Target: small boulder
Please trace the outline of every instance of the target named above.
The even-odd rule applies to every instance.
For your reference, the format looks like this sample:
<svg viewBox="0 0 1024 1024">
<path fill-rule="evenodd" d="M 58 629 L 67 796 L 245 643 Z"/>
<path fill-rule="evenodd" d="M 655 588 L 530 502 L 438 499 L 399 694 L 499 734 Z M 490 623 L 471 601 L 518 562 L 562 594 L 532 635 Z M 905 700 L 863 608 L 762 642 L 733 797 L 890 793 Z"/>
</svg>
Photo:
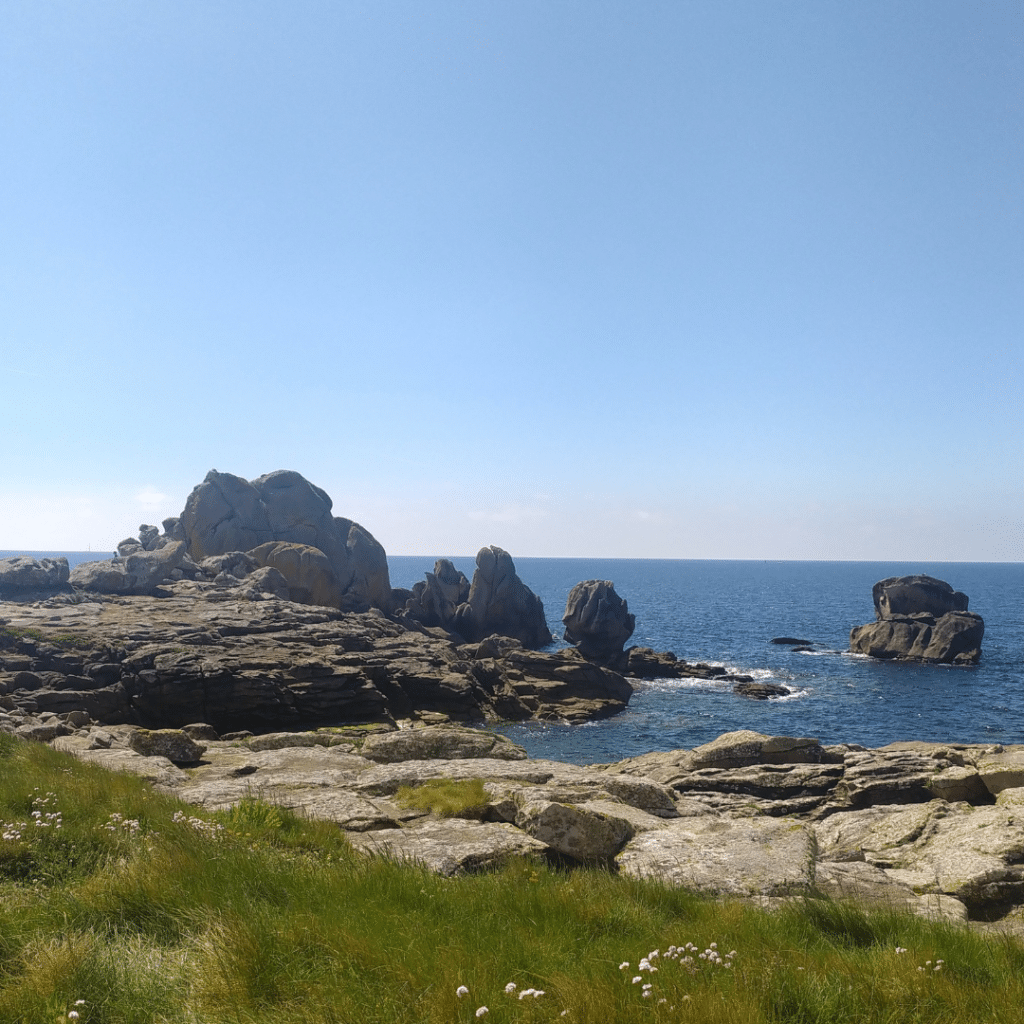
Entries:
<svg viewBox="0 0 1024 1024">
<path fill-rule="evenodd" d="M 162 756 L 174 763 L 186 764 L 198 762 L 206 749 L 204 744 L 196 742 L 181 729 L 136 729 L 128 736 L 128 744 L 133 751 L 145 757 Z"/>
<path fill-rule="evenodd" d="M 342 588 L 327 556 L 316 547 L 288 542 L 269 542 L 252 549 L 249 553 L 259 566 L 275 568 L 287 581 L 290 599 L 298 603 L 340 608 L 343 600 Z"/>
<path fill-rule="evenodd" d="M 577 804 L 558 802 L 542 799 L 526 799 L 522 803 L 516 816 L 516 826 L 560 855 L 582 862 L 593 863 L 607 862 L 616 855 L 636 832 L 627 817 L 595 810 Z"/>
</svg>

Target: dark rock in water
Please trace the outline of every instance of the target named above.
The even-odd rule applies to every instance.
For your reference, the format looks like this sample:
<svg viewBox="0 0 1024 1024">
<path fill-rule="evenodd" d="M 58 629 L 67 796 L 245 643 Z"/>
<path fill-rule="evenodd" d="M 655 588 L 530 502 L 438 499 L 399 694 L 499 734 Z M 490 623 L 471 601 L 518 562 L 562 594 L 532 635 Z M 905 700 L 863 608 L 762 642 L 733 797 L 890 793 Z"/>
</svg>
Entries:
<svg viewBox="0 0 1024 1024">
<path fill-rule="evenodd" d="M 57 590 L 67 586 L 69 579 L 69 563 L 65 557 L 36 559 L 29 556 L 14 556 L 0 560 L 0 598 L 10 598 L 17 595 Z"/>
<path fill-rule="evenodd" d="M 452 628 L 469 642 L 477 642 L 492 634 L 499 634 L 520 640 L 526 647 L 539 648 L 552 642 L 552 637 L 547 625 L 542 601 L 518 578 L 511 556 L 498 546 L 483 547 L 477 555 L 475 572 L 467 601 L 459 606 L 452 622 Z"/>
<path fill-rule="evenodd" d="M 811 645 L 813 642 L 809 640 L 787 637 L 777 637 L 770 639 L 770 643 L 778 645 L 788 645 L 803 646 L 805 647 Z"/>
<path fill-rule="evenodd" d="M 179 521 L 171 524 L 171 532 L 182 532 L 190 557 L 196 561 L 234 551 L 248 551 L 271 542 L 284 542 L 315 548 L 325 555 L 340 591 L 339 608 L 361 612 L 372 607 L 390 611 L 391 590 L 385 551 L 360 524 L 332 515 L 332 501 L 327 494 L 294 471 L 278 471 L 249 482 L 241 478 L 214 470 L 191 492 Z"/>
<path fill-rule="evenodd" d="M 921 613 L 937 616 L 956 611 L 967 611 L 969 598 L 945 582 L 926 575 L 912 575 L 901 577 L 891 577 L 878 582 L 871 589 L 877 620 Z"/>
<path fill-rule="evenodd" d="M 739 695 L 754 699 L 767 699 L 788 696 L 790 692 L 787 687 L 781 685 L 751 681 L 737 682 L 732 691 Z"/>
<path fill-rule="evenodd" d="M 682 661 L 672 652 L 661 652 L 645 647 L 635 646 L 626 651 L 626 674 L 631 677 L 643 679 L 666 678 L 678 678 L 690 674 L 693 667 Z"/>
<path fill-rule="evenodd" d="M 883 579 L 872 588 L 877 621 L 852 628 L 850 636 L 850 651 L 882 659 L 889 659 L 974 665 L 980 659 L 984 625 L 983 617 L 967 611 L 968 597 L 943 581 L 922 575 Z"/>
<path fill-rule="evenodd" d="M 635 616 L 628 611 L 628 603 L 618 595 L 610 581 L 591 580 L 576 584 L 569 593 L 562 621 L 565 626 L 564 639 L 575 646 L 585 658 L 602 664 L 617 665 L 623 660 L 623 647 L 635 629 Z"/>
</svg>

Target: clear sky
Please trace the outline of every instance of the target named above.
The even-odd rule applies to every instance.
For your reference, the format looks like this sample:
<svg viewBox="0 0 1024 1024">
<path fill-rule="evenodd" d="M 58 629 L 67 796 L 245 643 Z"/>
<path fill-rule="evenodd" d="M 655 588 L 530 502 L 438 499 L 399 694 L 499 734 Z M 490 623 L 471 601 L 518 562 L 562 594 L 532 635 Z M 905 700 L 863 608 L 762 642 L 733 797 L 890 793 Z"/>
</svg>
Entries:
<svg viewBox="0 0 1024 1024">
<path fill-rule="evenodd" d="M 177 512 L 211 467 L 247 477 L 294 468 L 333 495 L 336 513 L 362 522 L 391 554 L 464 555 L 495 543 L 520 556 L 982 560 L 1024 560 L 1024 7 L 1019 0 L 473 0 L 274 0 L 0 0 L 0 549 L 99 549 Z"/>
</svg>

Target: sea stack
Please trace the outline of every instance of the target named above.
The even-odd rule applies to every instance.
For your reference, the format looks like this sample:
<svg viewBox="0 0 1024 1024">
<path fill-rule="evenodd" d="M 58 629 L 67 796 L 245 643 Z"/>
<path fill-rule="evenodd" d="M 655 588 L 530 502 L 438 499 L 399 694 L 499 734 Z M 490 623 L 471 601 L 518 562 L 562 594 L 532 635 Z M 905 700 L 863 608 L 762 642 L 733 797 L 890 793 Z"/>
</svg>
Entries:
<svg viewBox="0 0 1024 1024">
<path fill-rule="evenodd" d="M 877 621 L 852 628 L 850 636 L 850 651 L 882 659 L 969 665 L 979 662 L 984 628 L 983 617 L 968 611 L 968 597 L 945 582 L 926 575 L 912 575 L 885 579 L 875 584 L 872 592 Z"/>
</svg>

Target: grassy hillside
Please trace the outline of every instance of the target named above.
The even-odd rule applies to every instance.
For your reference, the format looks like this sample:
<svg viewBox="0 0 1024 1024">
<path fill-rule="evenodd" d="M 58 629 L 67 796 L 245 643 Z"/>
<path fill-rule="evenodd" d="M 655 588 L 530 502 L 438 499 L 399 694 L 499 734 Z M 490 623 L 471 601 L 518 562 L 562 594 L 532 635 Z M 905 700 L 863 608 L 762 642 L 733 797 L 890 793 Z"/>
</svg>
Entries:
<svg viewBox="0 0 1024 1024">
<path fill-rule="evenodd" d="M 1024 948 L 1013 940 L 983 938 L 965 929 L 889 914 L 868 916 L 834 902 L 804 901 L 772 914 L 591 870 L 568 872 L 520 862 L 496 873 L 445 880 L 412 867 L 354 856 L 337 827 L 303 820 L 253 801 L 224 814 L 206 814 L 158 795 L 133 776 L 111 774 L 36 744 L 24 744 L 0 733 L 0 1024 L 76 1020 L 83 1024 L 146 1022 L 334 1024 L 493 1022 L 799 1022 L 803 1024 L 1012 1021 L 1024 1010 Z"/>
</svg>

